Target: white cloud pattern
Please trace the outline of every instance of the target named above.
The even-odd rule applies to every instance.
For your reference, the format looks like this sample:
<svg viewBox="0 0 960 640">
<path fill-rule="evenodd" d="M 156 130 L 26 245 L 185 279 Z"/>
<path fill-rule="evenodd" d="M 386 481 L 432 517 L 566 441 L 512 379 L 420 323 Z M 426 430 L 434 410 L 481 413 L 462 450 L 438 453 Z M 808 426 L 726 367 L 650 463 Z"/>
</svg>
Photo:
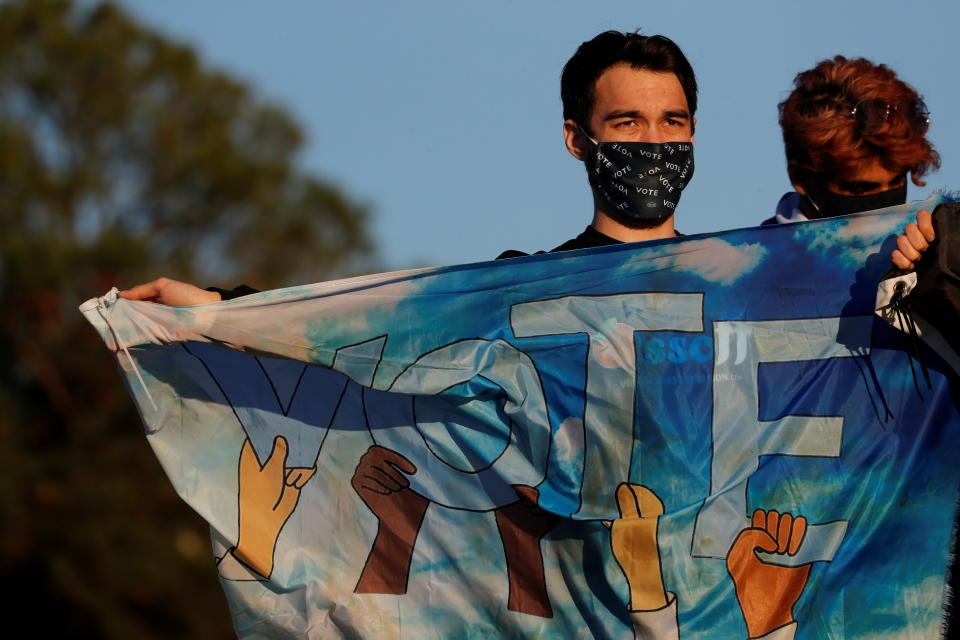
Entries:
<svg viewBox="0 0 960 640">
<path fill-rule="evenodd" d="M 732 284 L 741 277 L 751 272 L 762 263 L 768 252 L 762 244 L 753 243 L 734 245 L 720 238 L 708 238 L 700 240 L 693 240 L 677 245 L 677 253 L 656 257 L 658 268 L 688 272 L 705 280 L 727 286 Z"/>
</svg>

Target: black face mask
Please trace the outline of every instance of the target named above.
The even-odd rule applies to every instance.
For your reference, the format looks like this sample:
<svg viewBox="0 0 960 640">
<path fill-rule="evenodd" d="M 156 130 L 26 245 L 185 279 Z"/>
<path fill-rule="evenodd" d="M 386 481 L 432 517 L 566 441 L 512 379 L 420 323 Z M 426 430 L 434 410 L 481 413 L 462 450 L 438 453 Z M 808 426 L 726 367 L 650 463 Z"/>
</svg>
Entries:
<svg viewBox="0 0 960 640">
<path fill-rule="evenodd" d="M 905 178 L 903 184 L 897 187 L 873 194 L 853 196 L 837 194 L 831 191 L 821 184 L 814 183 L 806 187 L 807 193 L 805 197 L 814 209 L 811 218 L 822 218 L 839 216 L 885 208 L 906 203 L 907 194 L 907 186 Z"/>
<path fill-rule="evenodd" d="M 647 143 L 643 142 L 598 142 L 589 137 L 584 130 L 584 135 L 595 145 L 595 149 L 585 160 L 591 186 L 602 195 L 612 209 L 609 213 L 628 223 L 656 223 L 664 220 L 674 213 L 682 191 L 692 178 L 694 166 L 692 142 Z"/>
</svg>

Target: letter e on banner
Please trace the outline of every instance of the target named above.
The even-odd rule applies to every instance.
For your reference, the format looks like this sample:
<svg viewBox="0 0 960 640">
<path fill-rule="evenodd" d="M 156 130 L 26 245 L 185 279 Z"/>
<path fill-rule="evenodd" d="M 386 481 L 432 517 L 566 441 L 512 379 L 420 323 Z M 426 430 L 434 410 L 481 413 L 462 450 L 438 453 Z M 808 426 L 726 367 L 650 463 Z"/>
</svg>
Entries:
<svg viewBox="0 0 960 640">
<path fill-rule="evenodd" d="M 789 415 L 773 421 L 759 421 L 759 363 L 858 357 L 869 354 L 871 316 L 841 318 L 837 317 L 770 321 L 714 322 L 715 344 L 725 344 L 730 335 L 747 336 L 746 356 L 716 358 L 714 365 L 712 433 L 711 493 L 704 502 L 695 522 L 692 553 L 696 557 L 725 557 L 736 536 L 749 520 L 747 509 L 747 482 L 758 469 L 762 455 L 839 457 L 844 418 L 840 416 L 809 416 Z M 789 565 L 831 560 L 845 533 L 847 522 L 841 520 L 824 524 L 810 524 L 802 553 L 790 559 Z M 841 344 L 838 339 L 841 321 L 857 325 L 848 333 L 862 339 L 862 344 Z"/>
</svg>

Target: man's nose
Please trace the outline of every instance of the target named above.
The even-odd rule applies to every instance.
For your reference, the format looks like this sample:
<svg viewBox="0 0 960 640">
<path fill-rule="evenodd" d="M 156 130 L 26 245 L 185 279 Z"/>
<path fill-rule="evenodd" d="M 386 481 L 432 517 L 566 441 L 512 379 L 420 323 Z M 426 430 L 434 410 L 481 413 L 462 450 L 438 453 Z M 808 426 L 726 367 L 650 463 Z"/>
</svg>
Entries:
<svg viewBox="0 0 960 640">
<path fill-rule="evenodd" d="M 665 132 L 656 127 L 651 127 L 647 132 L 644 138 L 643 142 L 654 143 L 661 143 L 669 141 Z"/>
</svg>

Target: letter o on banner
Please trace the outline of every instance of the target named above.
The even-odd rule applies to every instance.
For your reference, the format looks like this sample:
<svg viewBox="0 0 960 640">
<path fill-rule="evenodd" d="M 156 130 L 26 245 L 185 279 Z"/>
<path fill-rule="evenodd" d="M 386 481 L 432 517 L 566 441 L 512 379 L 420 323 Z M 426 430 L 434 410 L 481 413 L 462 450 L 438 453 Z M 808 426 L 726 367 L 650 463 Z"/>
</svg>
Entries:
<svg viewBox="0 0 960 640">
<path fill-rule="evenodd" d="M 491 425 L 491 432 L 499 432 L 506 441 L 498 456 L 477 470 L 466 469 L 440 457 L 437 447 L 431 445 L 431 431 L 416 423 L 411 428 L 376 429 L 372 431 L 377 444 L 399 452 L 416 465 L 418 472 L 409 476 L 412 488 L 434 502 L 450 507 L 481 511 L 490 510 L 518 500 L 512 485 L 538 485 L 545 476 L 551 429 L 546 403 L 539 375 L 530 357 L 504 340 L 469 339 L 446 345 L 422 356 L 399 375 L 387 391 L 418 396 L 436 396 L 479 377 L 499 388 L 498 402 L 509 423 L 508 431 L 500 425 Z M 445 423 L 455 419 L 457 407 L 470 417 L 470 404 L 483 404 L 487 401 L 464 397 L 451 399 L 450 410 L 444 418 Z M 480 407 L 469 421 L 474 423 L 477 415 L 490 414 L 487 408 Z"/>
</svg>

